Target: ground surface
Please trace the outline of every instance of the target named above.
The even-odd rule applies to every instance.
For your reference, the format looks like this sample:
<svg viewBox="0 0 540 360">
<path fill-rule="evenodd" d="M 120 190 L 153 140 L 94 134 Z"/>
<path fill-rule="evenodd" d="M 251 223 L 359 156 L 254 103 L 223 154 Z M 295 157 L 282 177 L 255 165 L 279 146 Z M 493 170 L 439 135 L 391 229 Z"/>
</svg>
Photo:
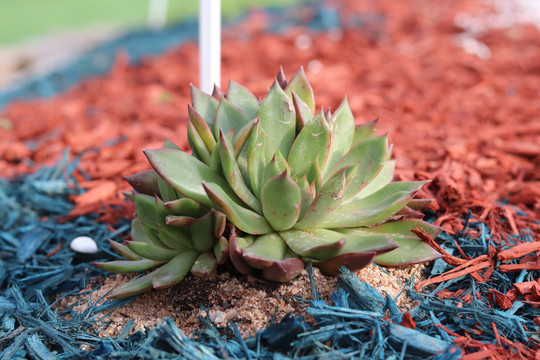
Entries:
<svg viewBox="0 0 540 360">
<path fill-rule="evenodd" d="M 264 14 L 259 13 L 224 33 L 222 83 L 231 78 L 263 95 L 281 64 L 289 77 L 303 65 L 314 89 L 318 106 L 336 108 L 346 95 L 359 124 L 379 117 L 379 133 L 389 132 L 397 165 L 397 179 L 432 179 L 423 196 L 435 199 L 430 210 L 438 215 L 437 222 L 450 236 L 464 230 L 464 218 L 470 213 L 470 221 L 483 221 L 491 230 L 493 244 L 501 247 L 511 240 L 510 236 L 526 236 L 533 242 L 540 240 L 540 105 L 537 99 L 540 81 L 540 31 L 531 25 L 515 25 L 502 29 L 466 31 L 456 25 L 455 17 L 467 10 L 471 20 L 491 9 L 475 2 L 432 2 L 416 1 L 403 6 L 391 0 L 375 2 L 342 1 L 336 6 L 342 15 L 342 28 L 315 34 L 300 28 L 292 28 L 279 36 L 263 32 L 266 25 Z M 52 163 L 67 145 L 74 154 L 82 154 L 80 169 L 93 179 L 82 184 L 89 191 L 72 199 L 77 205 L 72 215 L 97 213 L 114 228 L 117 218 L 132 217 L 132 208 L 124 203 L 119 192 L 128 188 L 120 177 L 147 168 L 140 149 L 160 147 L 166 137 L 187 149 L 185 125 L 190 83 L 197 83 L 197 50 L 195 44 L 185 44 L 159 57 L 149 58 L 139 66 L 129 66 L 120 59 L 109 75 L 80 84 L 67 93 L 46 101 L 34 101 L 11 104 L 0 116 L 0 171 L 5 176 L 31 171 L 34 166 Z M 265 295 L 269 298 L 265 320 L 254 319 L 243 331 L 264 326 L 274 306 L 281 307 L 281 315 L 295 304 L 290 296 L 278 297 L 281 288 L 277 287 Z M 224 301 L 206 293 L 202 298 L 214 303 L 214 320 L 235 319 Z M 233 278 L 236 284 L 256 298 L 261 286 Z M 168 293 L 162 297 L 155 294 L 142 296 L 138 301 L 161 304 Z M 167 305 L 174 313 L 183 302 L 175 300 Z M 139 326 L 147 326 L 160 317 L 160 313 L 154 319 L 142 319 Z M 195 320 L 186 316 L 187 331 Z M 535 268 L 531 266 L 531 278 L 536 281 Z M 308 18 L 314 15 L 308 11 L 301 15 Z M 111 210 L 111 204 L 122 209 Z M 306 288 L 298 291 L 304 297 Z"/>
</svg>

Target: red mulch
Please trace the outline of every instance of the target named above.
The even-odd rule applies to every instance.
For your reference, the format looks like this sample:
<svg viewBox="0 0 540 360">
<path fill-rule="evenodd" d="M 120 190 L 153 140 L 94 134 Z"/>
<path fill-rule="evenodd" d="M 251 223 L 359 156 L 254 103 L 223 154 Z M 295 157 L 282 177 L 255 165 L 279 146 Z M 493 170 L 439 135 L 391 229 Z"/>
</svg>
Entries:
<svg viewBox="0 0 540 360">
<path fill-rule="evenodd" d="M 540 239 L 540 31 L 531 25 L 518 25 L 502 30 L 490 30 L 478 38 L 491 49 L 491 58 L 484 60 L 467 53 L 456 44 L 456 35 L 462 31 L 454 25 L 454 16 L 463 10 L 480 11 L 483 7 L 474 1 L 350 1 L 339 1 L 346 26 L 341 35 L 334 33 L 312 34 L 301 28 L 290 29 L 280 36 L 264 32 L 265 15 L 258 13 L 224 34 L 222 71 L 224 88 L 229 77 L 263 96 L 281 64 L 289 77 L 303 64 L 313 86 L 319 106 L 336 108 L 346 94 L 358 122 L 365 122 L 379 116 L 380 133 L 389 131 L 397 164 L 397 179 L 433 179 L 422 195 L 437 200 L 430 206 L 439 212 L 438 224 L 451 234 L 463 229 L 463 218 L 470 210 L 471 220 L 484 221 L 493 232 L 494 239 L 502 248 L 508 236 L 529 229 L 534 240 Z M 187 43 L 161 56 L 147 59 L 139 66 L 130 66 L 120 58 L 108 76 L 91 79 L 52 99 L 20 102 L 10 105 L 0 116 L 14 122 L 13 131 L 0 130 L 0 175 L 7 176 L 32 171 L 35 167 L 55 162 L 68 145 L 73 154 L 82 154 L 80 169 L 93 179 L 82 183 L 90 191 L 73 199 L 77 206 L 71 215 L 99 211 L 103 220 L 112 223 L 120 216 L 130 217 L 132 209 L 122 201 L 119 191 L 128 188 L 121 176 L 148 168 L 141 149 L 161 146 L 165 137 L 187 149 L 185 126 L 190 83 L 198 84 L 198 57 L 196 43 Z M 483 258 L 454 260 L 454 273 L 473 273 L 494 266 L 495 260 L 508 261 L 539 250 L 531 243 L 525 252 L 515 249 L 505 254 L 497 250 Z M 538 282 L 517 284 L 508 294 L 492 293 L 499 307 L 511 306 L 512 296 L 540 294 Z M 481 349 L 488 356 L 505 356 L 501 346 L 489 346 L 459 337 L 463 349 Z M 535 256 L 516 264 L 502 264 L 511 271 L 540 266 L 540 260 Z M 311 46 L 296 48 L 298 36 L 311 38 Z M 125 212 L 112 211 L 110 205 L 125 206 Z M 107 143 L 121 137 L 127 139 L 111 145 Z M 35 149 L 25 145 L 30 140 L 35 141 Z M 354 19 L 363 19 L 363 27 L 358 26 Z M 478 358 L 479 352 L 468 358 Z"/>
</svg>

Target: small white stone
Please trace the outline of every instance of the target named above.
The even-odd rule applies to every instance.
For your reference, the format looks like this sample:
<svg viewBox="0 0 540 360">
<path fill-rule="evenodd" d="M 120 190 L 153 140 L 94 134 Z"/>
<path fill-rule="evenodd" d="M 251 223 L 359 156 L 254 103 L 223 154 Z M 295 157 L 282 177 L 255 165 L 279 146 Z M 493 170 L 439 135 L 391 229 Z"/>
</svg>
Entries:
<svg viewBox="0 0 540 360">
<path fill-rule="evenodd" d="M 96 242 L 91 238 L 87 236 L 80 236 L 73 239 L 70 244 L 70 248 L 74 251 L 79 253 L 90 254 L 97 253 L 98 249 Z"/>
</svg>

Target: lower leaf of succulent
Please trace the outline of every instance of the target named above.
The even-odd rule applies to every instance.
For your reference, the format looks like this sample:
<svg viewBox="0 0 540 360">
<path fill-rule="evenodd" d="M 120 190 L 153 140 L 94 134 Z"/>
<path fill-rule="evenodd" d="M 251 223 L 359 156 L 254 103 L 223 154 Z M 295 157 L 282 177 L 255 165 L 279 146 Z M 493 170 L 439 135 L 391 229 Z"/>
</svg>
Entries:
<svg viewBox="0 0 540 360">
<path fill-rule="evenodd" d="M 435 259 L 442 256 L 430 246 L 418 238 L 410 229 L 420 228 L 435 238 L 441 229 L 419 219 L 407 218 L 396 221 L 391 221 L 377 226 L 352 228 L 333 230 L 292 231 L 275 232 L 258 236 L 244 234 L 233 226 L 223 229 L 212 237 L 213 251 L 197 251 L 195 246 L 187 250 L 159 248 L 155 245 L 131 242 L 128 246 L 132 260 L 123 260 L 104 263 L 94 263 L 97 267 L 109 271 L 123 273 L 142 271 L 156 267 L 154 271 L 120 286 L 110 297 L 121 298 L 138 294 L 152 288 L 163 288 L 172 286 L 180 282 L 190 272 L 197 277 L 208 278 L 216 275 L 218 264 L 224 264 L 229 258 L 234 267 L 243 275 L 257 274 L 270 281 L 287 282 L 299 275 L 309 260 L 325 274 L 338 275 L 340 266 L 344 265 L 352 271 L 360 270 L 373 262 L 383 265 L 405 265 Z M 115 243 L 118 250 L 125 250 L 124 245 Z M 152 260 L 145 258 L 149 254 L 161 260 Z M 303 245 L 302 249 L 297 248 L 299 242 Z M 133 255 L 139 257 L 133 260 Z"/>
</svg>

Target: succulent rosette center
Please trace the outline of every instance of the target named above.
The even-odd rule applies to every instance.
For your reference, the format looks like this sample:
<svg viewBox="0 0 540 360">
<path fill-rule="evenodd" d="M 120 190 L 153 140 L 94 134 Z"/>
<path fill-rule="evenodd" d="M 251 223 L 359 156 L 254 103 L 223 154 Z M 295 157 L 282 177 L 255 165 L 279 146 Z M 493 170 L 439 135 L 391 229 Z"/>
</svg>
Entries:
<svg viewBox="0 0 540 360">
<path fill-rule="evenodd" d="M 188 139 L 192 154 L 184 152 L 167 140 L 163 148 L 144 151 L 153 169 L 126 178 L 135 190 L 132 194 L 137 215 L 132 224 L 131 240 L 124 244 L 111 242 L 112 246 L 127 259 L 95 264 L 100 268 L 116 272 L 153 271 L 119 287 L 112 296 L 125 297 L 154 288 L 171 286 L 181 281 L 189 272 L 200 277 L 213 277 L 218 266 L 229 260 L 242 275 L 255 272 L 272 281 L 288 282 L 299 274 L 309 259 L 326 274 L 336 274 L 342 264 L 355 271 L 373 262 L 385 265 L 406 265 L 435 259 L 442 256 L 411 232 L 411 228 L 420 228 L 435 238 L 442 229 L 422 220 L 418 208 L 429 202 L 413 198 L 425 181 L 392 181 L 395 165 L 386 136 L 376 136 L 376 121 L 357 125 L 346 98 L 335 111 L 315 111 L 315 97 L 304 72 L 302 68 L 288 82 L 281 70 L 269 91 L 261 101 L 240 84 L 230 80 L 226 95 L 218 88 L 210 96 L 191 86 L 192 105 L 188 106 Z"/>
</svg>

